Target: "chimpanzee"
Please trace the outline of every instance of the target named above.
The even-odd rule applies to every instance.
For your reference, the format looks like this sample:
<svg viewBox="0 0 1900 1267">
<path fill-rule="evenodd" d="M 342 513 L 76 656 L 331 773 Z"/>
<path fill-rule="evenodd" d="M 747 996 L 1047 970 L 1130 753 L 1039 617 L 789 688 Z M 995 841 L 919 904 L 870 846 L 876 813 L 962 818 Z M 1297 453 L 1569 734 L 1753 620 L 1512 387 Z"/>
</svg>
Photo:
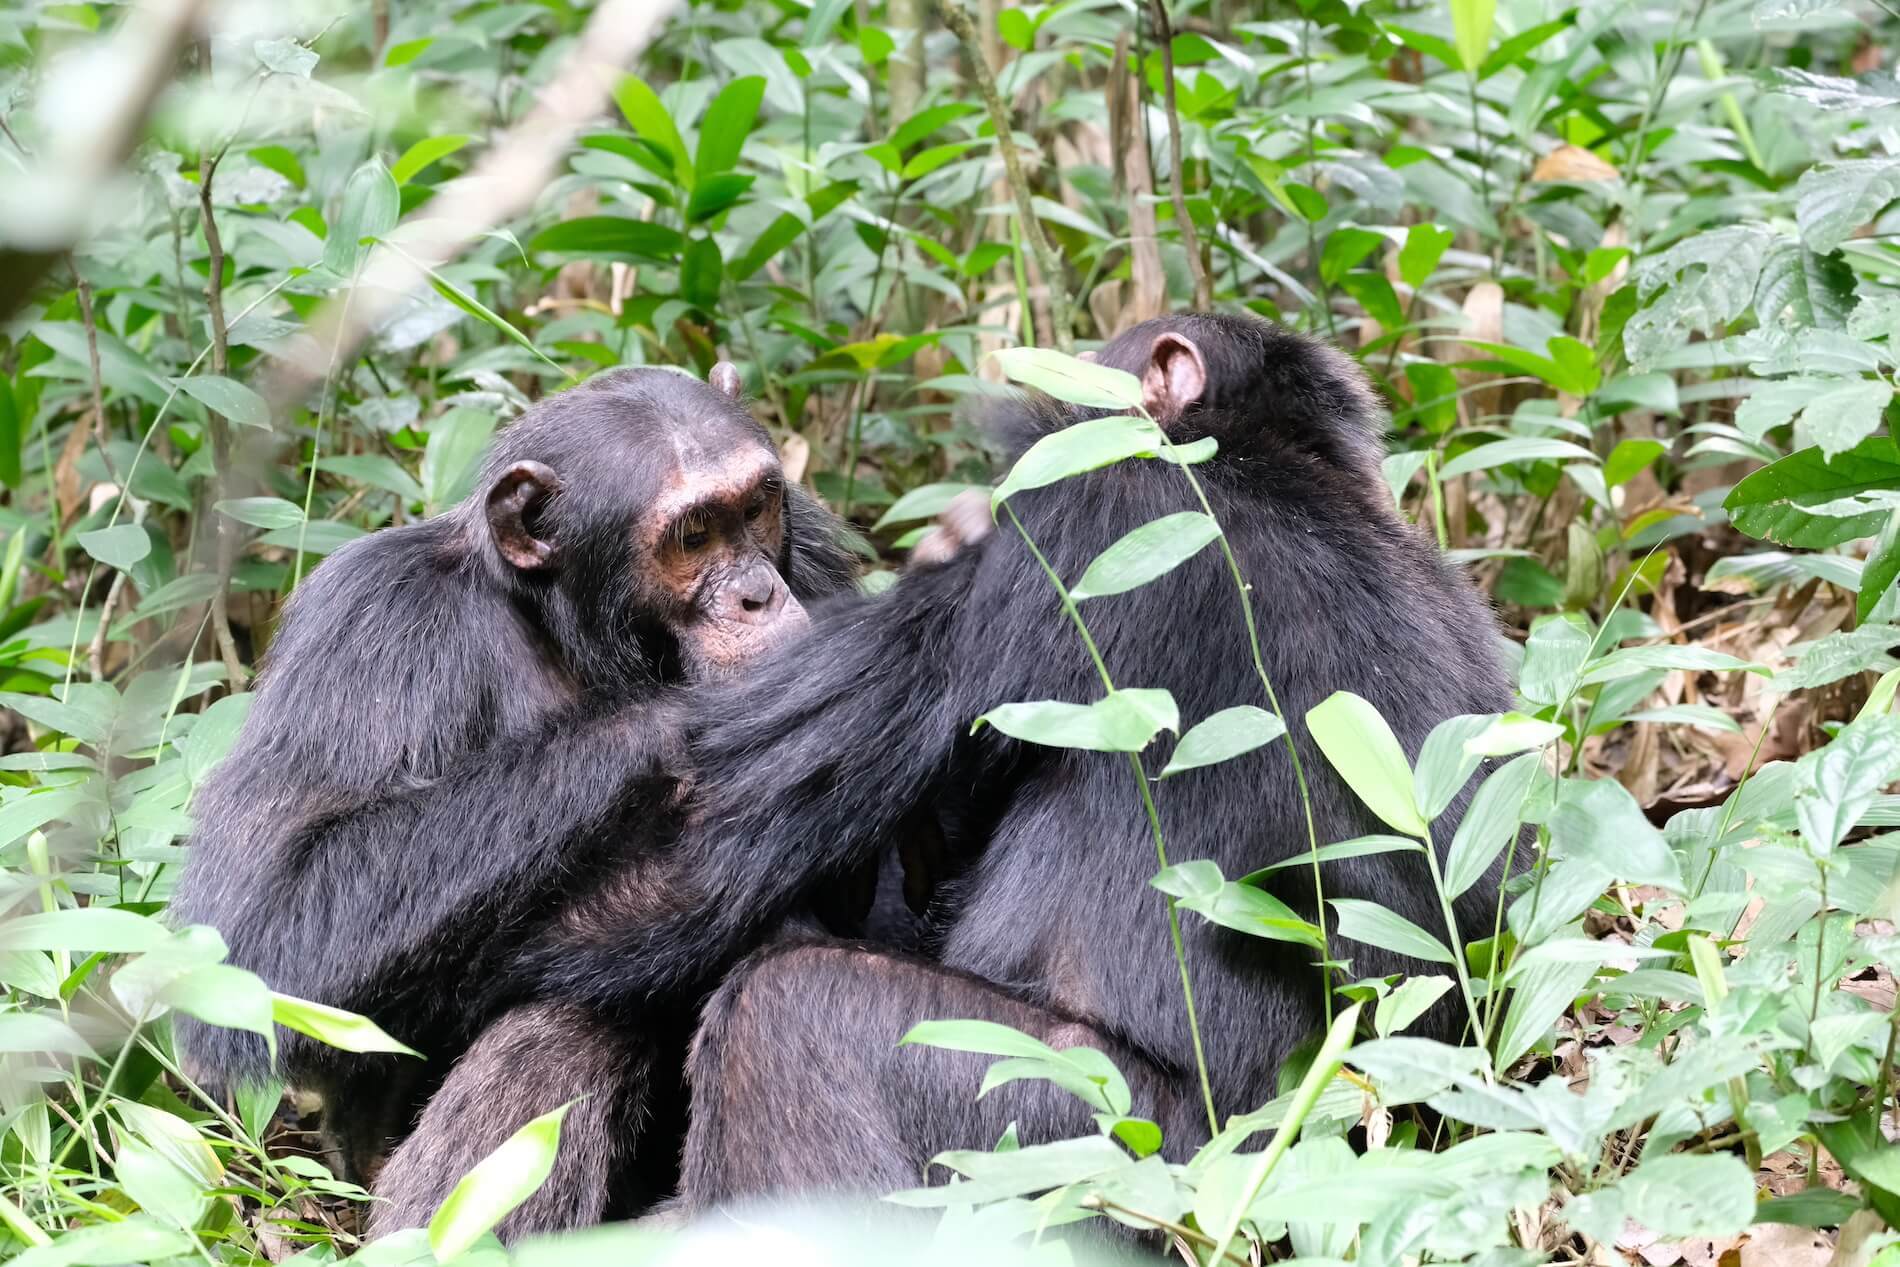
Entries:
<svg viewBox="0 0 1900 1267">
<path fill-rule="evenodd" d="M 501 1229 L 505 1235 L 590 1222 L 670 1188 L 676 1137 L 649 1159 L 632 1151 L 643 1124 L 675 1109 L 692 1008 L 657 1005 L 610 1024 L 570 1001 L 531 1002 L 501 1015 L 487 984 L 536 939 L 644 910 L 638 858 L 676 831 L 688 767 L 679 684 L 728 674 L 808 624 L 803 603 L 848 588 L 856 572 L 833 517 L 783 474 L 767 434 L 738 403 L 739 375 L 721 362 L 707 384 L 660 368 L 615 370 L 541 402 L 498 435 L 470 498 L 439 517 L 376 533 L 338 549 L 291 597 L 237 746 L 197 795 L 192 860 L 173 907 L 183 921 L 217 926 L 237 963 L 281 992 L 366 1014 L 429 1059 L 349 1055 L 285 1030 L 276 1072 L 321 1093 L 343 1171 L 362 1180 L 428 1101 L 422 1125 L 382 1172 L 376 1228 L 419 1224 L 465 1170 L 526 1121 L 575 1097 L 555 1177 Z M 263 1082 L 273 1071 L 259 1036 L 187 1023 L 179 1033 L 191 1064 L 223 1085 Z"/>
<path fill-rule="evenodd" d="M 1158 865 L 1149 825 L 1124 757 L 1019 743 L 971 720 L 1004 701 L 1097 699 L 1101 682 L 1031 551 L 1007 522 L 982 545 L 903 579 L 881 598 L 822 611 L 794 650 L 700 693 L 692 713 L 697 819 L 669 856 L 680 909 L 668 920 L 627 922 L 610 942 L 573 941 L 523 960 L 542 994 L 605 1009 L 634 1006 L 757 945 L 802 894 L 865 857 L 904 815 L 933 804 L 970 864 L 941 897 L 942 941 L 930 960 L 847 942 L 778 938 L 733 970 L 708 1003 L 688 1066 L 692 1100 L 680 1201 L 688 1208 L 778 1192 L 912 1187 L 940 1149 L 990 1147 L 1013 1120 L 1024 1143 L 1093 1132 L 1084 1104 L 1042 1082 L 1014 1082 L 976 1099 L 986 1058 L 896 1043 L 919 1020 L 981 1017 L 1026 1030 L 1058 1048 L 1086 1043 L 1112 1055 L 1178 1161 L 1210 1135 L 1162 899 L 1148 884 Z M 1219 455 L 1197 470 L 1250 587 L 1265 662 L 1300 748 L 1321 844 L 1385 830 L 1321 758 L 1301 720 L 1309 707 L 1341 688 L 1369 698 L 1413 754 L 1433 725 L 1453 715 L 1505 710 L 1511 700 L 1487 603 L 1396 510 L 1380 476 L 1382 415 L 1362 372 L 1335 349 L 1246 316 L 1191 313 L 1143 323 L 1110 342 L 1099 361 L 1140 376 L 1147 408 L 1178 444 L 1213 436 Z M 1082 604 L 1094 640 L 1117 685 L 1170 689 L 1186 725 L 1238 702 L 1264 703 L 1234 585 L 1219 550 L 1208 549 L 1144 588 Z M 1279 1063 L 1319 1022 L 1319 975 L 1308 952 L 1182 916 L 1215 1106 L 1223 1118 L 1270 1100 Z M 1306 851 L 1307 837 L 1291 762 L 1280 741 L 1233 761 L 1176 775 L 1154 789 L 1172 859 L 1210 858 L 1231 878 Z M 1070 580 L 1128 529 L 1197 504 L 1175 464 L 1135 459 L 1014 498 L 1011 504 L 1054 569 Z M 1328 863 L 1324 895 L 1376 900 L 1428 929 L 1442 920 L 1423 858 L 1391 852 Z M 1034 399 L 1007 412 L 1014 450 L 1096 412 Z M 1467 936 L 1488 935 L 1502 863 L 1455 908 Z M 1419 969 L 1418 963 L 1334 938 L 1358 976 Z M 1275 891 L 1316 918 L 1310 870 L 1281 870 Z M 1436 1017 L 1439 1034 L 1455 1037 L 1456 1013 Z"/>
</svg>

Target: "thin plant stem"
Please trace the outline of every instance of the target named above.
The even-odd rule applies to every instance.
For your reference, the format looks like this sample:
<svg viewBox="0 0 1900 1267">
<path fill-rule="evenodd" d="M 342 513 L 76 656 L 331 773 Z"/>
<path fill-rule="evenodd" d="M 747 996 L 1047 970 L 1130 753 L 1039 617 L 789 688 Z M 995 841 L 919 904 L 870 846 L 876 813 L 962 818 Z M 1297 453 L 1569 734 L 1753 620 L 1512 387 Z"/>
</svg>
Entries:
<svg viewBox="0 0 1900 1267">
<path fill-rule="evenodd" d="M 1165 903 L 1173 951 L 1178 965 L 1204 1107 L 1212 1134 L 1219 1133 L 1218 1115 L 1211 1092 L 1211 1084 L 1179 920 L 1176 897 L 1167 894 Z M 1080 635 L 1106 690 L 1113 695 L 1116 689 L 1105 662 L 1065 583 L 1046 559 L 1008 501 L 1002 503 L 1014 527 L 1057 592 L 1063 608 Z M 1163 830 L 1139 753 L 1127 753 L 1149 822 L 1161 870 L 1169 868 Z"/>
</svg>

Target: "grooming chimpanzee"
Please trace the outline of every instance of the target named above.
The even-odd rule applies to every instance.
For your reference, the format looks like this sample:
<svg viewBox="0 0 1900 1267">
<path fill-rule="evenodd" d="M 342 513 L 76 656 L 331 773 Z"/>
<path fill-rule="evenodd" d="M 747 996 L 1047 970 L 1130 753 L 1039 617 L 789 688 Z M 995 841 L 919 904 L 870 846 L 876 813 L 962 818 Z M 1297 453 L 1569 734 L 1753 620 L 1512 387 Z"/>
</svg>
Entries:
<svg viewBox="0 0 1900 1267">
<path fill-rule="evenodd" d="M 934 962 L 851 943 L 779 939 L 731 973 L 709 1003 L 688 1064 L 693 1097 L 681 1192 L 687 1208 L 776 1192 L 910 1187 L 940 1149 L 990 1147 L 1012 1120 L 1026 1143 L 1094 1131 L 1083 1104 L 1043 1082 L 1013 1082 L 977 1100 L 985 1057 L 895 1045 L 910 1026 L 928 1018 L 988 1018 L 1035 1034 L 1056 1047 L 1090 1044 L 1112 1055 L 1177 1160 L 1209 1136 L 1162 898 L 1147 884 L 1157 865 L 1149 827 L 1122 757 L 1017 743 L 971 720 L 1004 701 L 1096 699 L 1101 684 L 1028 548 L 1008 526 L 975 550 L 905 578 L 879 599 L 821 611 L 799 649 L 701 694 L 693 718 L 698 813 L 672 860 L 683 902 L 676 918 L 627 924 L 610 944 L 575 942 L 531 958 L 542 993 L 607 1009 L 634 1007 L 758 943 L 812 887 L 866 859 L 902 817 L 931 804 L 974 858 L 939 901 L 942 934 Z M 1215 436 L 1220 454 L 1198 472 L 1252 589 L 1266 667 L 1293 722 L 1322 843 L 1385 830 L 1320 757 L 1299 719 L 1330 692 L 1349 688 L 1374 702 L 1411 753 L 1443 718 L 1506 709 L 1512 697 L 1495 655 L 1496 625 L 1482 598 L 1395 509 L 1380 474 L 1382 416 L 1360 371 L 1336 350 L 1250 318 L 1192 314 L 1143 323 L 1108 344 L 1098 359 L 1141 377 L 1149 410 L 1178 443 Z M 1088 625 L 1117 684 L 1170 689 L 1187 724 L 1240 701 L 1263 703 L 1231 577 L 1212 548 L 1142 589 L 1086 603 Z M 1281 1060 L 1319 1021 L 1319 975 L 1306 952 L 1182 917 L 1216 1106 L 1223 1118 L 1267 1101 Z M 1173 777 L 1155 793 L 1173 859 L 1211 858 L 1232 878 L 1305 851 L 1308 838 L 1284 740 L 1236 760 Z M 1195 504 L 1181 471 L 1167 462 L 1135 460 L 1016 497 L 1012 504 L 1055 569 L 1070 579 L 1128 529 Z M 1329 863 L 1325 895 L 1374 899 L 1428 928 L 1442 919 L 1423 858 L 1396 852 Z M 1090 413 L 1041 401 L 1012 410 L 1015 449 Z M 1497 871 L 1456 905 L 1468 935 L 1489 933 Z M 1361 976 L 1420 967 L 1390 954 L 1333 940 Z M 1275 890 L 1312 917 L 1311 872 L 1285 869 Z"/>
<path fill-rule="evenodd" d="M 678 1083 L 691 1002 L 605 1022 L 569 1002 L 529 1003 L 501 1015 L 487 986 L 536 940 L 644 910 L 637 858 L 677 832 L 687 754 L 677 684 L 726 674 L 807 625 L 801 602 L 848 588 L 855 571 L 832 516 L 783 476 L 767 434 L 737 403 L 738 373 L 722 362 L 707 385 L 662 369 L 615 370 L 540 403 L 498 436 L 472 496 L 440 517 L 377 533 L 339 549 L 291 597 L 238 745 L 196 797 L 193 859 L 173 908 L 186 921 L 217 926 L 237 963 L 281 992 L 364 1013 L 429 1059 L 350 1055 L 284 1030 L 277 1074 L 321 1093 L 345 1172 L 363 1180 L 428 1101 L 421 1127 L 382 1172 L 377 1228 L 421 1223 L 462 1173 L 527 1120 L 576 1096 L 555 1177 L 501 1229 L 506 1234 L 592 1222 L 670 1188 L 676 1138 L 636 1155 L 633 1142 L 652 1115 L 680 1114 Z M 191 1024 L 180 1030 L 191 1064 L 224 1085 L 264 1081 L 273 1071 L 257 1035 Z"/>
</svg>

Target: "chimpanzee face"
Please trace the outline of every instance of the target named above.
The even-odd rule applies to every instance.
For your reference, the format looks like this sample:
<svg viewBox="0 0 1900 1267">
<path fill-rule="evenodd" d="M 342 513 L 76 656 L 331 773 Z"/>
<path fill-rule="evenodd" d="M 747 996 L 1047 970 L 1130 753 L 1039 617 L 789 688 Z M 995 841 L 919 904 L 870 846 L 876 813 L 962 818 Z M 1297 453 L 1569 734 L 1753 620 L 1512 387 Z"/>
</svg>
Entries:
<svg viewBox="0 0 1900 1267">
<path fill-rule="evenodd" d="M 637 386 L 624 377 L 568 394 L 566 414 L 549 411 L 515 425 L 534 427 L 524 448 L 550 460 L 519 459 L 499 470 L 486 497 L 490 538 L 501 558 L 520 573 L 545 579 L 567 594 L 595 637 L 612 639 L 629 617 L 670 634 L 687 675 L 701 678 L 731 671 L 807 626 L 808 618 L 778 569 L 785 552 L 785 482 L 777 455 L 764 431 L 735 403 L 742 389 L 735 367 L 723 362 L 713 368 L 709 387 L 659 371 L 635 371 Z"/>
<path fill-rule="evenodd" d="M 784 544 L 784 479 L 776 454 L 764 444 L 679 445 L 680 457 L 662 492 L 636 526 L 635 556 L 649 560 L 659 611 L 679 645 L 689 672 L 696 678 L 731 671 L 807 626 L 808 617 L 778 571 Z"/>
</svg>

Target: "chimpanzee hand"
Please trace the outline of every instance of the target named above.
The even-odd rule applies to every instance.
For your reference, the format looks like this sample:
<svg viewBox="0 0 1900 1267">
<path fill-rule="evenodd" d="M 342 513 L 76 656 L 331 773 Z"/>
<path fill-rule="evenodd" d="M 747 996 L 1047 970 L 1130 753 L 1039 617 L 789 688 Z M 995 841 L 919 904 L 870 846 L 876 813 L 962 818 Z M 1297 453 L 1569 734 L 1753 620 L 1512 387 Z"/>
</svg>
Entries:
<svg viewBox="0 0 1900 1267">
<path fill-rule="evenodd" d="M 963 548 L 978 544 L 994 530 L 994 521 L 991 514 L 988 494 L 982 490 L 972 489 L 958 495 L 938 517 L 937 527 L 914 547 L 911 554 L 912 566 L 938 565 L 951 561 Z"/>
</svg>

